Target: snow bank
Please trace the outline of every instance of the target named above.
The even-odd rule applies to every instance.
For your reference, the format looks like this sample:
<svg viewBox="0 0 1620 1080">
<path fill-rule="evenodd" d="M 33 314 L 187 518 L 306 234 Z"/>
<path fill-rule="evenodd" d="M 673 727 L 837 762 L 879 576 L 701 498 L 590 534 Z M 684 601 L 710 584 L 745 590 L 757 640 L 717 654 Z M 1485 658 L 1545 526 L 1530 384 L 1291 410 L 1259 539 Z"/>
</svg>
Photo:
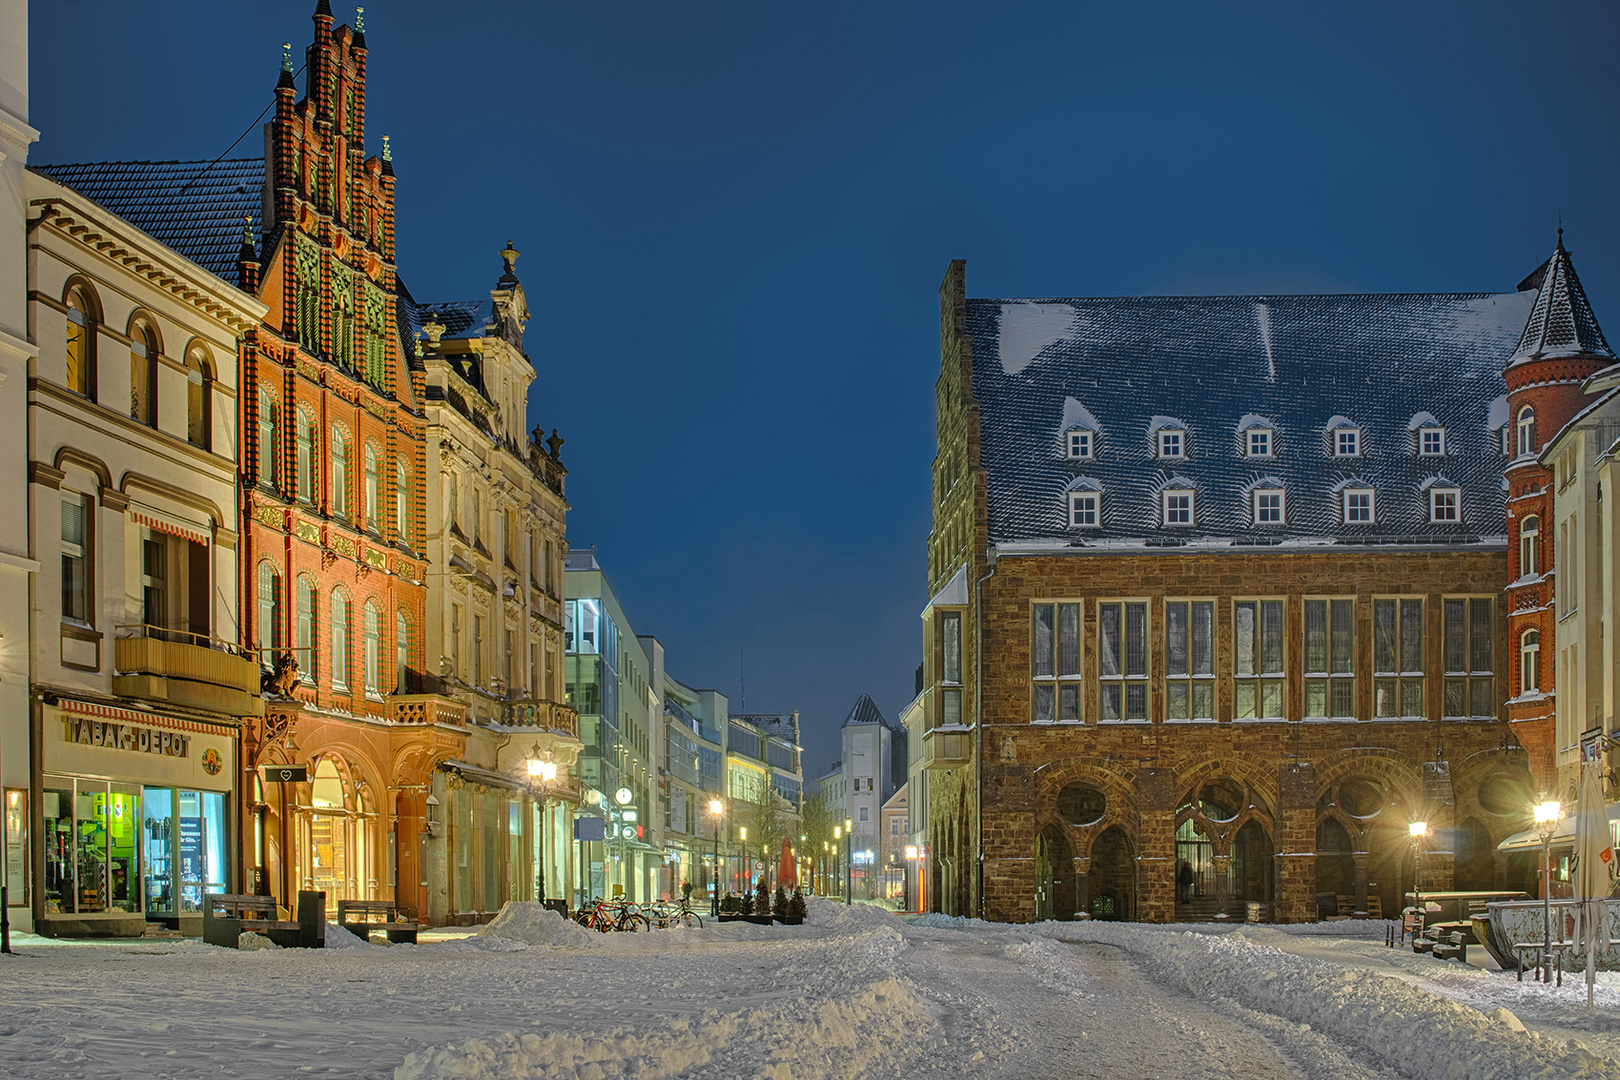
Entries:
<svg viewBox="0 0 1620 1080">
<path fill-rule="evenodd" d="M 327 922 L 325 933 L 325 947 L 330 949 L 335 948 L 347 948 L 366 947 L 371 943 L 354 934 L 339 924 Z"/>
<path fill-rule="evenodd" d="M 239 951 L 279 950 L 280 946 L 266 936 L 253 931 L 244 931 L 239 934 L 237 947 Z"/>
<path fill-rule="evenodd" d="M 565 947 L 583 947 L 593 943 L 591 932 L 536 902 L 509 901 L 504 905 L 494 920 L 480 928 L 476 936 L 502 938 L 532 946 Z"/>
</svg>

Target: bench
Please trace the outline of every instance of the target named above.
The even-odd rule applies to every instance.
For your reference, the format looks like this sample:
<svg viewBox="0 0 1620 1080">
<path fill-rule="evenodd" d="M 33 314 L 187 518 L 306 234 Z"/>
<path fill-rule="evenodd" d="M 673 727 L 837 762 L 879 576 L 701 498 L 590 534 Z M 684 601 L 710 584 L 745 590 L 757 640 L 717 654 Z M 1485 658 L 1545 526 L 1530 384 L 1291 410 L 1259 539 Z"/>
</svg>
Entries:
<svg viewBox="0 0 1620 1080">
<path fill-rule="evenodd" d="M 339 900 L 337 920 L 340 926 L 361 939 L 369 941 L 371 930 L 382 929 L 390 943 L 416 943 L 420 923 L 400 919 L 395 905 L 392 901 L 376 900 Z"/>
<path fill-rule="evenodd" d="M 1459 931 L 1436 933 L 1435 941 L 1430 950 L 1434 957 L 1442 959 L 1458 959 L 1466 964 L 1469 936 Z"/>
<path fill-rule="evenodd" d="M 290 948 L 323 948 L 325 944 L 325 892 L 302 891 L 297 894 L 297 919 L 279 920 L 277 903 L 271 896 L 211 893 L 205 896 L 203 908 L 203 939 L 207 944 L 238 949 L 242 932 L 261 933 L 278 946 Z"/>
</svg>

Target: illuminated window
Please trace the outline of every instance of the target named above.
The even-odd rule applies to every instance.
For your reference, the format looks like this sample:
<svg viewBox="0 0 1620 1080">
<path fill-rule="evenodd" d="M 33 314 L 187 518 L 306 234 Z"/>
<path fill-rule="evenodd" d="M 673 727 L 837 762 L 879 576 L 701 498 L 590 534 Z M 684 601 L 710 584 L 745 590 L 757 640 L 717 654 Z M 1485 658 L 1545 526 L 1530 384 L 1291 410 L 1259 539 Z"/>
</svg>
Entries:
<svg viewBox="0 0 1620 1080">
<path fill-rule="evenodd" d="M 93 343 L 91 302 L 85 290 L 75 286 L 66 294 L 66 384 L 69 389 L 87 396 L 92 393 Z"/>
</svg>

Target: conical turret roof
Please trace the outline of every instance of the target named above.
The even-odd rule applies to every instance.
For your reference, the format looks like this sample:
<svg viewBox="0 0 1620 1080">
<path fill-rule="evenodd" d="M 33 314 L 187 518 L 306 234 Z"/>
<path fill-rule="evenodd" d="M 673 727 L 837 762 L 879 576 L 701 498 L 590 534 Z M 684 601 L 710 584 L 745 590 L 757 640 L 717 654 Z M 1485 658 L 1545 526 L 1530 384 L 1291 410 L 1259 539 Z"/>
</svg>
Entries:
<svg viewBox="0 0 1620 1080">
<path fill-rule="evenodd" d="M 1520 289 L 1538 288 L 1538 296 L 1508 365 L 1534 359 L 1578 356 L 1590 356 L 1615 360 L 1615 355 L 1607 344 L 1562 241 L 1561 228 L 1558 245 L 1550 259 L 1520 285 Z"/>
<path fill-rule="evenodd" d="M 876 724 L 888 727 L 888 722 L 869 695 L 862 693 L 841 726 L 848 726 L 856 724 Z"/>
</svg>

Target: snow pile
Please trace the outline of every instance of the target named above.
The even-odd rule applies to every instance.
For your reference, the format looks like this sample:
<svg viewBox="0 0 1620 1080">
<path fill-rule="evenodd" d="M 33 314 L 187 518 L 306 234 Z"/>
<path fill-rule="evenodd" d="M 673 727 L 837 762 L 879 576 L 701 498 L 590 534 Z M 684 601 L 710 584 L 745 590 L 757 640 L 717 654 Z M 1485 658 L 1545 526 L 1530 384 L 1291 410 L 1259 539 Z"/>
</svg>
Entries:
<svg viewBox="0 0 1620 1080">
<path fill-rule="evenodd" d="M 281 948 L 266 936 L 253 931 L 244 931 L 239 934 L 237 948 L 241 951 L 278 950 Z"/>
<path fill-rule="evenodd" d="M 371 943 L 349 931 L 340 924 L 327 922 L 325 933 L 325 948 L 347 948 L 364 947 Z"/>
<path fill-rule="evenodd" d="M 476 937 L 498 937 L 532 946 L 565 947 L 582 947 L 593 944 L 591 932 L 537 902 L 508 901 L 493 920 L 480 928 Z"/>
<path fill-rule="evenodd" d="M 1522 1080 L 1527 1077 L 1581 1076 L 1620 1079 L 1620 1062 L 1599 1057 L 1575 1043 L 1561 1044 L 1542 1035 L 1517 1030 L 1505 1017 L 1494 1017 L 1388 976 L 1343 967 L 1252 943 L 1243 934 L 1217 935 L 1146 931 L 1142 928 L 1078 922 L 1060 934 L 1064 939 L 1093 941 L 1122 947 L 1154 978 L 1203 999 L 1225 999 L 1257 1011 L 1291 1020 L 1366 1052 L 1403 1077 L 1452 1077 L 1458 1080 Z M 1059 923 L 1040 926 L 1042 936 L 1059 936 Z"/>
</svg>

